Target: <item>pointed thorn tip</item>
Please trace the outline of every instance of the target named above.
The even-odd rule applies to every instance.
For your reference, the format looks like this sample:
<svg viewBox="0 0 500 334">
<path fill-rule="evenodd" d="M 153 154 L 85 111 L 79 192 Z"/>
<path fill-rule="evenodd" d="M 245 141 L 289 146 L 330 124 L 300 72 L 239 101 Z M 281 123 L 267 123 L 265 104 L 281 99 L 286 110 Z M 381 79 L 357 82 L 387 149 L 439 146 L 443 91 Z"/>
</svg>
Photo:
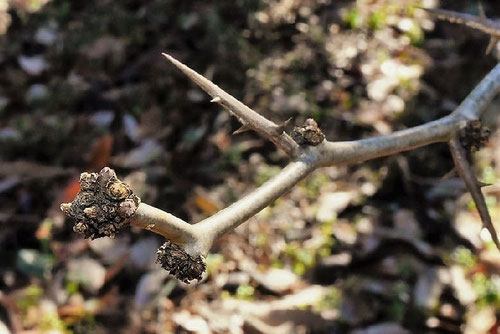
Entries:
<svg viewBox="0 0 500 334">
<path fill-rule="evenodd" d="M 482 2 L 479 1 L 478 4 L 478 9 L 479 17 L 484 20 L 487 19 Z"/>
<path fill-rule="evenodd" d="M 222 101 L 223 100 L 219 97 L 221 96 L 216 96 L 209 101 L 213 103 L 218 103 Z"/>
<path fill-rule="evenodd" d="M 170 55 L 166 53 L 161 53 L 162 55 L 163 56 L 169 61 L 175 65 L 178 65 L 175 63 L 179 63 L 179 61 Z"/>
<path fill-rule="evenodd" d="M 291 117 L 276 127 L 276 129 L 277 135 L 281 135 L 285 130 L 288 125 L 289 125 L 293 118 L 294 117 Z"/>
<path fill-rule="evenodd" d="M 490 53 L 494 48 L 496 45 L 500 40 L 500 39 L 492 36 L 490 39 L 490 41 L 486 50 L 486 55 L 490 54 Z"/>
<path fill-rule="evenodd" d="M 242 126 L 233 132 L 233 135 L 236 135 L 250 130 L 252 129 L 245 125 Z"/>
<path fill-rule="evenodd" d="M 478 186 L 482 188 L 483 187 L 491 186 L 492 185 L 491 183 L 487 183 L 479 181 L 477 181 Z"/>
<path fill-rule="evenodd" d="M 288 118 L 284 123 L 283 121 L 283 125 L 282 123 L 283 127 L 287 127 L 293 119 L 293 117 Z"/>
</svg>

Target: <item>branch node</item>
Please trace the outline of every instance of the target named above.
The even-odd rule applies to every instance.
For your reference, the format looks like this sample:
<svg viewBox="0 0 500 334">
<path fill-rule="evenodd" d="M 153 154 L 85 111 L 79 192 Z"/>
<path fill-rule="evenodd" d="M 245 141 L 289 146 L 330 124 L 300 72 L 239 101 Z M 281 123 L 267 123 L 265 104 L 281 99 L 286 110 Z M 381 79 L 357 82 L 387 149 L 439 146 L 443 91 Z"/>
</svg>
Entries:
<svg viewBox="0 0 500 334">
<path fill-rule="evenodd" d="M 464 128 L 460 130 L 459 135 L 460 143 L 466 150 L 470 152 L 474 152 L 478 151 L 485 146 L 489 139 L 491 132 L 487 127 L 482 125 L 480 121 L 476 120 L 468 122 Z"/>
<path fill-rule="evenodd" d="M 189 283 L 195 279 L 199 281 L 206 269 L 205 259 L 200 254 L 196 257 L 191 256 L 181 247 L 167 240 L 157 251 L 157 263 L 161 264 L 162 268 L 168 271 L 169 273 L 185 283 Z"/>
<path fill-rule="evenodd" d="M 291 122 L 293 118 L 291 117 L 282 123 L 278 125 L 277 124 L 276 131 L 276 135 L 281 135 L 285 130 Z"/>
<path fill-rule="evenodd" d="M 304 125 L 299 127 L 295 127 L 292 132 L 292 137 L 295 142 L 300 145 L 315 146 L 319 145 L 325 138 L 325 136 L 319 128 L 317 122 L 310 118 L 305 121 Z"/>
<path fill-rule="evenodd" d="M 134 215 L 140 202 L 139 197 L 135 196 L 128 185 L 118 179 L 115 172 L 111 169 L 105 166 L 99 173 L 82 173 L 80 177 L 80 181 L 81 190 L 71 203 L 62 203 L 60 207 L 64 214 L 76 221 L 73 230 L 78 233 L 83 234 L 85 238 L 89 238 L 94 239 L 105 236 L 114 237 L 119 230 L 128 224 L 128 219 Z"/>
</svg>

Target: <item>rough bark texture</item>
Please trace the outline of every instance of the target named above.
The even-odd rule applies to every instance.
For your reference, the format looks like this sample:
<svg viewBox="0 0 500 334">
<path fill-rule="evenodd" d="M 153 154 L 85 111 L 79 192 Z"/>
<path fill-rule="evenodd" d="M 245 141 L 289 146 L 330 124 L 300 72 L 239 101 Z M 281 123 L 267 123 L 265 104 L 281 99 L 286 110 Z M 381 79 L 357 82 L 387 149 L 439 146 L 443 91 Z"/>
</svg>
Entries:
<svg viewBox="0 0 500 334">
<path fill-rule="evenodd" d="M 203 256 L 207 254 L 215 240 L 223 234 L 235 228 L 257 213 L 295 185 L 314 170 L 322 166 L 358 162 L 393 154 L 437 142 L 449 142 L 458 171 L 466 183 L 478 207 L 484 224 L 489 230 L 499 250 L 500 245 L 477 182 L 462 150 L 462 145 L 477 151 L 487 140 L 489 133 L 477 120 L 490 102 L 500 92 L 500 65 L 496 66 L 475 88 L 452 114 L 431 122 L 388 135 L 348 142 L 328 142 L 314 120 L 308 119 L 303 126 L 295 127 L 291 137 L 283 131 L 287 122 L 279 126 L 258 114 L 205 78 L 170 56 L 164 56 L 213 97 L 213 101 L 221 104 L 235 114 L 245 127 L 255 130 L 289 154 L 293 161 L 278 174 L 251 193 L 224 209 L 196 224 L 192 225 L 174 216 L 156 208 L 143 204 L 138 208 L 140 201 L 132 192 L 128 186 L 119 180 L 111 169 L 105 168 L 98 174 L 83 173 L 80 181 L 82 190 L 72 203 L 60 205 L 64 213 L 77 221 L 73 230 L 93 239 L 104 236 L 113 237 L 120 228 L 130 223 L 159 233 L 169 240 L 159 249 L 157 262 L 165 269 L 184 282 L 201 279 L 206 267 Z M 462 133 L 462 144 L 458 140 L 458 133 Z"/>
<path fill-rule="evenodd" d="M 470 152 L 474 152 L 478 151 L 485 146 L 489 139 L 491 132 L 488 128 L 482 125 L 481 122 L 476 120 L 467 123 L 466 127 L 460 131 L 459 135 L 460 143 L 466 150 Z"/>
<path fill-rule="evenodd" d="M 74 231 L 84 235 L 84 237 L 94 239 L 106 236 L 110 237 L 114 237 L 121 228 L 128 225 L 128 218 L 134 215 L 140 202 L 139 198 L 135 196 L 129 186 L 117 178 L 116 174 L 112 169 L 105 167 L 98 173 L 82 173 L 80 179 L 81 190 L 71 203 L 65 203 L 61 204 L 61 210 L 68 216 L 75 220 Z"/>
<path fill-rule="evenodd" d="M 206 269 L 205 259 L 201 256 L 191 257 L 184 249 L 169 241 L 167 241 L 157 250 L 157 263 L 160 263 L 162 267 L 177 278 L 185 283 L 188 283 L 194 279 L 201 280 L 202 276 Z"/>
<path fill-rule="evenodd" d="M 309 118 L 305 122 L 303 126 L 293 128 L 292 137 L 298 145 L 318 146 L 325 138 L 325 136 L 318 126 L 318 124 L 313 119 Z"/>
</svg>

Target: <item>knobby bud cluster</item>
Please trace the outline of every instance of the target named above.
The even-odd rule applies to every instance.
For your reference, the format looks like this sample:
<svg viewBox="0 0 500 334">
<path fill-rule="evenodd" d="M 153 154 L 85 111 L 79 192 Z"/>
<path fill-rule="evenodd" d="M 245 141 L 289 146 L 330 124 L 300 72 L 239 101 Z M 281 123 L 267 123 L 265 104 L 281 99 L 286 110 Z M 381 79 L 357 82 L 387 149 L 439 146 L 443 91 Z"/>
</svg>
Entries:
<svg viewBox="0 0 500 334">
<path fill-rule="evenodd" d="M 102 237 L 109 237 L 114 238 L 119 231 L 130 224 L 130 220 L 136 212 L 140 203 L 140 199 L 132 191 L 128 185 L 117 178 L 116 174 L 112 169 L 105 167 L 98 173 L 82 173 L 79 181 L 81 190 L 72 202 L 61 204 L 61 209 L 65 215 L 73 219 L 75 223 L 73 230 L 78 233 L 83 234 L 85 238 L 95 239 Z M 186 283 L 195 279 L 200 280 L 207 266 L 202 256 L 194 257 L 186 253 L 184 249 L 167 240 L 157 251 L 157 262 L 165 269 L 180 280 Z"/>
<path fill-rule="evenodd" d="M 120 229 L 128 225 L 127 219 L 131 217 L 136 211 L 140 201 L 139 197 L 133 194 L 129 186 L 117 178 L 116 174 L 112 169 L 105 167 L 98 173 L 82 173 L 80 177 L 80 182 L 81 190 L 71 203 L 65 203 L 61 204 L 61 209 L 66 215 L 75 220 L 74 231 L 84 235 L 84 237 L 94 239 L 107 236 L 113 238 L 118 233 Z"/>
</svg>

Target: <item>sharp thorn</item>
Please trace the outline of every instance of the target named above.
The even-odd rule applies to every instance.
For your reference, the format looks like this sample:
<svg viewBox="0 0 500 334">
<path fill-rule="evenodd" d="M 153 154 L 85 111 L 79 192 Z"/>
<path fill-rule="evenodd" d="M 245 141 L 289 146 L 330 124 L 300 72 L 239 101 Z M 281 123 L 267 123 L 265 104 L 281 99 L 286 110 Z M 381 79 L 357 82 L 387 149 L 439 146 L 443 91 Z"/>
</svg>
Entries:
<svg viewBox="0 0 500 334">
<path fill-rule="evenodd" d="M 293 118 L 291 117 L 285 121 L 279 125 L 278 125 L 275 127 L 276 135 L 281 135 L 285 130 L 285 129 L 292 120 Z"/>
<path fill-rule="evenodd" d="M 486 50 L 486 55 L 488 55 L 493 49 L 499 41 L 499 38 L 497 37 L 493 37 L 493 35 L 490 39 L 488 46 Z"/>
<path fill-rule="evenodd" d="M 479 1 L 478 4 L 478 12 L 479 16 L 483 21 L 487 19 L 484 9 L 484 8 L 481 1 Z"/>
<path fill-rule="evenodd" d="M 172 57 L 168 54 L 163 52 L 162 54 L 161 52 L 162 55 L 170 61 L 172 61 Z"/>
<path fill-rule="evenodd" d="M 216 96 L 210 100 L 210 102 L 215 103 L 220 103 L 222 100 L 220 96 Z"/>
<path fill-rule="evenodd" d="M 478 180 L 477 181 L 478 186 L 482 188 L 483 187 L 490 186 L 493 184 L 489 183 L 482 182 Z"/>
<path fill-rule="evenodd" d="M 290 124 L 293 118 L 294 117 L 291 117 L 288 119 L 279 126 L 282 127 L 284 129 Z"/>
<path fill-rule="evenodd" d="M 233 132 L 233 135 L 235 135 L 251 130 L 251 128 L 246 125 L 244 125 L 242 126 Z"/>
<path fill-rule="evenodd" d="M 457 134 L 449 142 L 451 152 L 458 173 L 468 189 L 475 204 L 483 225 L 490 233 L 493 241 L 497 248 L 500 250 L 500 240 L 497 235 L 483 194 L 479 185 L 479 183 L 467 159 L 465 150 L 461 145 Z"/>
</svg>

